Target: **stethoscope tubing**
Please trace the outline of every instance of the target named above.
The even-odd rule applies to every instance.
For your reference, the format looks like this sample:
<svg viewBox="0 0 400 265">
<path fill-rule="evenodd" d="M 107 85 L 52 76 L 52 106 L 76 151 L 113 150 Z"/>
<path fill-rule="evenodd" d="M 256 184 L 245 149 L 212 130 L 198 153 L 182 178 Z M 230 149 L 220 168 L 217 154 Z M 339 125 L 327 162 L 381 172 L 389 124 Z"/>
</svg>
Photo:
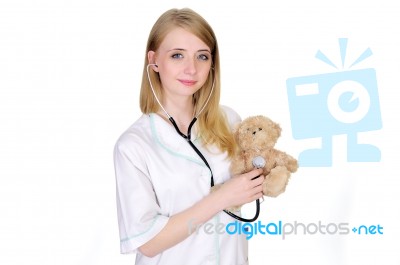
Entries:
<svg viewBox="0 0 400 265">
<path fill-rule="evenodd" d="M 215 186 L 214 181 L 213 174 L 211 168 L 203 154 L 200 151 L 193 143 L 191 140 L 191 130 L 197 119 L 195 116 L 188 127 L 188 134 L 186 135 L 181 132 L 178 127 L 172 116 L 168 118 L 173 125 L 178 134 L 183 137 L 197 154 L 199 156 L 210 171 L 211 176 L 210 185 L 211 187 Z M 256 212 L 254 217 L 249 219 L 239 216 L 225 209 L 223 211 L 230 216 L 240 221 L 245 222 L 253 222 L 257 220 L 259 216 L 260 210 L 260 201 L 258 198 L 256 201 Z"/>
<path fill-rule="evenodd" d="M 172 116 L 168 114 L 168 113 L 162 105 L 155 92 L 152 84 L 149 72 L 149 67 L 156 64 L 148 64 L 146 68 L 147 72 L 147 75 L 153 95 L 161 108 L 165 113 L 179 135 L 184 138 L 201 159 L 210 171 L 211 176 L 210 185 L 211 187 L 215 186 L 213 175 L 211 168 L 209 164 L 204 156 L 196 146 L 195 146 L 191 140 L 191 130 L 193 126 L 197 120 L 197 118 L 204 109 L 210 99 L 213 92 L 215 83 L 215 79 L 214 79 L 211 91 L 204 105 L 191 122 L 188 127 L 188 131 L 186 135 L 180 131 L 175 121 Z M 227 210 L 222 210 L 230 216 L 240 221 L 245 222 L 254 222 L 259 217 L 260 209 L 260 201 L 258 198 L 256 201 L 256 212 L 254 217 L 250 219 L 244 218 L 233 213 Z"/>
</svg>

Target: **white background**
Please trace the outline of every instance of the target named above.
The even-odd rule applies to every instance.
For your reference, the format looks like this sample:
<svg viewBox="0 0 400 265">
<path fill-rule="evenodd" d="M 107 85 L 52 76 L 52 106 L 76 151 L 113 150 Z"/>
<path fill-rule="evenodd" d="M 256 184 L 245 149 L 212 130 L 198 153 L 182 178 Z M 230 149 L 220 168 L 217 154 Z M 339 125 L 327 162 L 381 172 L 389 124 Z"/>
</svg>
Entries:
<svg viewBox="0 0 400 265">
<path fill-rule="evenodd" d="M 285 194 L 275 199 L 267 199 L 262 205 L 261 222 L 298 222 L 348 223 L 352 226 L 381 224 L 384 228 L 384 235 L 349 235 L 345 236 L 297 235 L 283 240 L 277 236 L 255 236 L 250 242 L 250 264 L 340 264 L 400 264 L 400 201 L 398 164 L 398 112 L 400 60 L 400 5 L 398 1 L 247 1 L 220 3 L 216 1 L 163 1 L 81 0 L 62 1 L 38 0 L 1 0 L 0 8 L 0 264 L 69 264 L 134 264 L 134 255 L 120 255 L 115 202 L 115 189 L 112 152 L 116 139 L 139 115 L 138 98 L 145 45 L 150 28 L 161 13 L 172 7 L 190 7 L 205 17 L 213 27 L 218 37 L 222 61 L 223 103 L 236 109 L 242 117 L 258 114 L 264 114 L 279 122 L 284 130 L 277 148 L 296 156 L 309 144 L 292 139 L 285 82 L 290 77 L 311 75 L 338 71 L 313 57 L 319 48 L 335 63 L 340 64 L 338 38 L 348 38 L 348 60 L 354 59 L 370 46 L 374 55 L 358 65 L 354 69 L 376 68 L 383 124 L 382 130 L 366 133 L 359 140 L 378 146 L 382 152 L 381 163 L 347 163 L 345 155 L 346 137 L 334 136 L 334 164 L 327 168 L 301 168 L 292 178 Z"/>
</svg>

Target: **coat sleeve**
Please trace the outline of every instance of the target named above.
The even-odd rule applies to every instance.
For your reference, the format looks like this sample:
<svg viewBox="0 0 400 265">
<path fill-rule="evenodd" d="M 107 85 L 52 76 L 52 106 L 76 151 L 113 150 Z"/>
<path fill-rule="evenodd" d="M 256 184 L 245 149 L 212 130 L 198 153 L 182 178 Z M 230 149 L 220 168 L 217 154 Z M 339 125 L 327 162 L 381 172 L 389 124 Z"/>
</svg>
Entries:
<svg viewBox="0 0 400 265">
<path fill-rule="evenodd" d="M 120 249 L 122 254 L 131 253 L 136 253 L 138 248 L 147 242 L 159 233 L 164 227 L 168 221 L 168 217 L 161 214 L 160 210 L 150 177 L 148 174 L 146 164 L 143 157 L 143 153 L 138 146 L 131 142 L 133 140 L 126 137 L 118 140 L 114 149 L 114 163 L 116 180 L 117 210 L 120 240 Z"/>
</svg>

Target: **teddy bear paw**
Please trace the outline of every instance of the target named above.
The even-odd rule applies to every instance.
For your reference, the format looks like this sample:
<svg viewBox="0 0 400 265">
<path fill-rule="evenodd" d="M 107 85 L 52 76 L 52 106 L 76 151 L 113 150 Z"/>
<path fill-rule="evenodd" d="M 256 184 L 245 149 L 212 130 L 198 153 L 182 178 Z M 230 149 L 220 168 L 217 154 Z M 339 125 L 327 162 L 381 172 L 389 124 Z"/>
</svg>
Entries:
<svg viewBox="0 0 400 265">
<path fill-rule="evenodd" d="M 290 173 L 286 168 L 282 166 L 278 166 L 271 170 L 270 174 L 265 177 L 265 180 L 263 184 L 263 191 L 264 195 L 271 197 L 276 197 L 285 191 L 290 175 Z"/>
</svg>

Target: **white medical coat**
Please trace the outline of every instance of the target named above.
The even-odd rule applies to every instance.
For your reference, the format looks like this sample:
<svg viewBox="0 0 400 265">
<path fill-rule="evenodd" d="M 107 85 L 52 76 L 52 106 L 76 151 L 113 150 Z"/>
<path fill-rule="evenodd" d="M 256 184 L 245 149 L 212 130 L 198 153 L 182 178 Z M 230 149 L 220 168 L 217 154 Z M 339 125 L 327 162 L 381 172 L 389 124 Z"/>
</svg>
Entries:
<svg viewBox="0 0 400 265">
<path fill-rule="evenodd" d="M 210 192 L 210 171 L 184 138 L 178 135 L 173 126 L 156 114 L 147 114 L 140 117 L 130 128 L 121 135 L 115 146 L 114 156 L 117 190 L 117 207 L 119 227 L 121 253 L 136 253 L 136 265 L 195 265 L 206 264 L 235 265 L 248 264 L 247 251 L 247 241 L 244 235 L 235 234 L 231 235 L 216 228 L 218 223 L 225 224 L 236 221 L 222 211 L 210 220 L 207 229 L 203 226 L 183 241 L 152 258 L 145 257 L 137 249 L 161 231 L 168 221 L 169 217 L 190 207 L 200 200 Z M 215 148 L 205 149 L 193 129 L 192 140 L 206 158 L 213 172 L 215 183 L 221 183 L 230 178 L 229 169 L 229 160 L 226 153 L 221 153 Z M 240 121 L 240 117 L 230 108 L 222 107 L 231 126 Z M 188 224 L 188 231 L 197 229 Z"/>
</svg>

